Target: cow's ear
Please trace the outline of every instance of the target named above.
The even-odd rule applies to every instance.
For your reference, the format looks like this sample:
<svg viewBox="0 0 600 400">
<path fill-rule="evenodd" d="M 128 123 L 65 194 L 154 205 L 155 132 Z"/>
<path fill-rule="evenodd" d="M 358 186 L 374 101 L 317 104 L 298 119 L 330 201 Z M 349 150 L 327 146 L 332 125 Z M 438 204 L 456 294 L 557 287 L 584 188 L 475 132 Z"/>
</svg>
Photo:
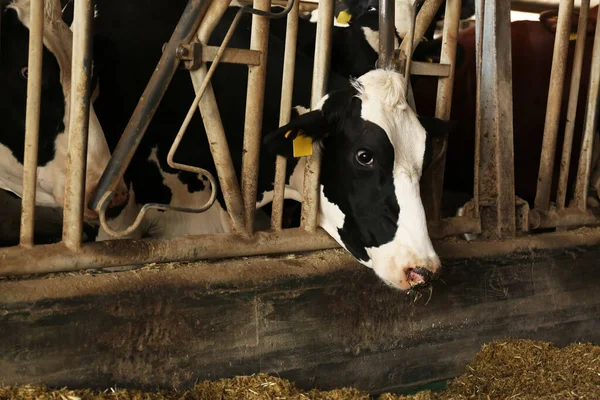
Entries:
<svg viewBox="0 0 600 400">
<path fill-rule="evenodd" d="M 425 151 L 423 161 L 423 170 L 427 169 L 431 163 L 433 155 L 432 150 L 433 140 L 436 138 L 441 137 L 445 134 L 450 134 L 456 128 L 457 122 L 453 120 L 447 121 L 432 117 L 419 116 L 419 121 L 426 131 L 426 136 Z"/>
<path fill-rule="evenodd" d="M 324 138 L 328 132 L 327 121 L 320 109 L 318 109 L 310 112 L 307 112 L 292 119 L 291 122 L 266 135 L 263 141 L 268 150 L 275 154 L 290 158 L 294 155 L 294 139 L 300 136 L 309 139 L 305 144 L 310 146 L 310 142 L 318 141 Z"/>
</svg>

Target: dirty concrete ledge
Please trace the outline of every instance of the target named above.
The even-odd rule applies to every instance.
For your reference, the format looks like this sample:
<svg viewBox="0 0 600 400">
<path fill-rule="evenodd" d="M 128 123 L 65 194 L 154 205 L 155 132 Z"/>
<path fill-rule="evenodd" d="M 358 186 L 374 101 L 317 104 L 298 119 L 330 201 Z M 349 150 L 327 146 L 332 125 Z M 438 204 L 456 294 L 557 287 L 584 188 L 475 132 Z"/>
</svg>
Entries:
<svg viewBox="0 0 600 400">
<path fill-rule="evenodd" d="M 189 388 L 197 381 L 265 372 L 295 381 L 299 387 L 328 389 L 350 385 L 372 393 L 401 390 L 457 375 L 484 343 L 498 338 L 513 337 L 546 340 L 562 346 L 575 341 L 600 342 L 600 295 L 596 295 L 600 274 L 600 247 L 588 241 L 567 249 L 521 245 L 521 251 L 504 257 L 489 253 L 483 258 L 446 257 L 444 274 L 430 292 L 406 294 L 382 285 L 371 270 L 359 265 L 341 249 L 294 256 L 268 257 L 147 267 L 137 271 L 97 274 L 75 273 L 0 282 L 0 381 L 4 384 L 44 384 L 52 386 L 86 387 Z"/>
</svg>

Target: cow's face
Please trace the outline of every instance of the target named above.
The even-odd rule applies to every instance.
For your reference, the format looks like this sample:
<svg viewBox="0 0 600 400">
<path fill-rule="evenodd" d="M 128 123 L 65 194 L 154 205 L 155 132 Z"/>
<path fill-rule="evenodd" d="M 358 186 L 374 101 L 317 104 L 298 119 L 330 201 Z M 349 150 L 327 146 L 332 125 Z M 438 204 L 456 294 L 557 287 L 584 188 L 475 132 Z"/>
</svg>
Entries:
<svg viewBox="0 0 600 400">
<path fill-rule="evenodd" d="M 422 283 L 439 269 L 440 262 L 429 238 L 424 210 L 421 202 L 419 181 L 425 164 L 430 157 L 428 144 L 433 134 L 447 128 L 447 124 L 439 120 L 419 118 L 406 103 L 402 75 L 392 71 L 374 70 L 360 77 L 354 84 L 354 90 L 332 92 L 323 98 L 318 109 L 299 116 L 283 127 L 267 136 L 264 141 L 274 152 L 291 157 L 292 139 L 298 135 L 310 136 L 318 144 L 314 150 L 322 152 L 320 212 L 319 224 L 363 264 L 374 269 L 378 276 L 391 286 L 403 289 Z"/>
<path fill-rule="evenodd" d="M 71 63 L 72 33 L 67 25 L 61 20 L 60 1 L 46 0 L 44 16 L 44 40 L 42 66 L 41 101 L 39 127 L 39 141 L 36 203 L 44 206 L 63 207 L 66 174 L 71 88 Z M 0 187 L 22 196 L 22 186 L 25 126 L 28 73 L 28 61 L 30 9 L 29 0 L 17 0 L 10 2 L 2 1 L 0 62 L 0 119 L 2 126 L 0 133 Z M 90 113 L 86 179 L 86 200 L 92 193 L 110 157 L 109 148 L 93 108 Z M 92 211 L 87 209 L 85 215 L 88 220 L 96 217 Z M 125 188 L 123 182 L 121 190 Z"/>
</svg>

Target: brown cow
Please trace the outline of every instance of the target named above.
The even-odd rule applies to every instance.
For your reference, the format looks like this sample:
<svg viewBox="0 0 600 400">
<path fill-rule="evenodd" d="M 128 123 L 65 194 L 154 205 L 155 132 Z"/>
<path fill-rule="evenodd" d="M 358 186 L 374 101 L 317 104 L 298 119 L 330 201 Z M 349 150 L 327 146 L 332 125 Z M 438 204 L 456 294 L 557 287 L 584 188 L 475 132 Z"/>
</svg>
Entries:
<svg viewBox="0 0 600 400">
<path fill-rule="evenodd" d="M 511 23 L 512 51 L 514 144 L 515 154 L 515 187 L 516 195 L 532 203 L 535 197 L 545 118 L 555 36 L 550 22 L 528 21 L 519 21 Z M 458 42 L 464 52 L 456 68 L 451 118 L 457 121 L 455 133 L 449 140 L 446 166 L 445 191 L 473 193 L 473 176 L 476 97 L 475 28 L 470 28 L 459 33 Z M 580 150 L 579 146 L 582 134 L 592 52 L 597 7 L 590 12 L 586 39 L 573 146 L 569 182 L 574 182 Z M 552 193 L 555 197 L 566 116 L 569 89 L 575 44 L 575 40 L 570 40 L 561 114 Z M 417 109 L 420 115 L 433 115 L 437 82 L 435 78 L 426 77 L 414 82 L 414 89 Z"/>
</svg>

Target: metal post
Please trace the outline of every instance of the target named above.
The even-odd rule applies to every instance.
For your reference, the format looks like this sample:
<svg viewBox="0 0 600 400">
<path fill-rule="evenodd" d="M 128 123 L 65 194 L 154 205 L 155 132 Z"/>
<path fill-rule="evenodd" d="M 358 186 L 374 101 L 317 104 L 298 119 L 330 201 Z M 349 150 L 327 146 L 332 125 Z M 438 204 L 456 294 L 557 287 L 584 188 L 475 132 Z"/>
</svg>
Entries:
<svg viewBox="0 0 600 400">
<path fill-rule="evenodd" d="M 484 207 L 481 211 L 482 231 L 495 239 L 515 235 L 516 227 L 514 181 L 513 113 L 512 108 L 512 68 L 510 18 L 510 3 L 502 0 L 487 0 L 485 4 L 485 17 L 482 42 L 481 99 L 481 141 L 479 174 L 480 178 L 479 194 L 480 202 Z"/>
<path fill-rule="evenodd" d="M 322 98 L 326 94 L 327 88 L 331 51 L 331 35 L 333 26 L 334 8 L 334 0 L 324 0 L 320 5 L 316 35 L 315 58 L 314 62 L 312 86 L 311 101 L 311 108 L 314 109 Z M 305 168 L 304 183 L 301 226 L 308 231 L 315 231 L 318 225 L 319 191 L 319 178 L 321 162 L 319 152 L 316 152 L 307 159 Z"/>
<path fill-rule="evenodd" d="M 570 90 L 568 102 L 567 118 L 563 143 L 562 156 L 559 174 L 559 179 L 556 203 L 558 209 L 564 209 L 566 202 L 568 178 L 570 168 L 573 139 L 575 123 L 576 118 L 583 58 L 587 33 L 587 22 L 590 0 L 582 0 L 579 14 L 577 36 L 574 59 L 571 76 Z"/>
<path fill-rule="evenodd" d="M 482 66 L 483 44 L 483 30 L 485 13 L 484 0 L 475 0 L 476 18 L 476 105 L 475 138 L 474 170 L 473 203 L 473 217 L 480 218 L 479 183 L 479 178 L 481 147 L 481 76 Z"/>
<path fill-rule="evenodd" d="M 585 211 L 587 208 L 587 193 L 589 184 L 594 135 L 596 135 L 597 125 L 597 116 L 599 95 L 600 77 L 600 20 L 597 20 L 594 41 L 590 74 L 588 95 L 587 99 L 585 115 L 585 124 L 581 147 L 575 191 L 574 202 L 574 206 L 579 209 Z"/>
<path fill-rule="evenodd" d="M 436 118 L 449 121 L 451 113 L 457 40 L 462 0 L 447 0 L 444 24 L 440 63 L 450 65 L 450 72 L 448 77 L 439 77 L 436 101 Z M 427 176 L 423 181 L 421 191 L 429 195 L 423 197 L 426 214 L 430 221 L 439 221 L 441 217 L 441 209 L 448 137 L 445 135 L 432 142 L 432 153 L 436 164 L 430 166 Z"/>
<path fill-rule="evenodd" d="M 550 195 L 555 157 L 558 130 L 564 81 L 566 69 L 571 20 L 571 16 L 573 8 L 573 0 L 561 0 L 560 2 L 550 81 L 542 146 L 537 188 L 535 202 L 535 208 L 544 211 L 548 210 L 550 202 Z"/>
<path fill-rule="evenodd" d="M 296 1 L 287 18 L 286 36 L 284 58 L 284 64 L 282 80 L 282 89 L 280 107 L 280 118 L 279 122 L 280 126 L 287 124 L 290 120 L 291 113 L 295 66 L 297 39 L 299 8 L 300 2 Z M 287 161 L 285 157 L 277 156 L 274 183 L 274 194 L 272 206 L 271 228 L 276 231 L 282 230 L 282 220 L 284 201 L 286 171 Z"/>
<path fill-rule="evenodd" d="M 262 51 L 261 64 L 257 66 L 249 66 L 247 91 L 243 149 L 241 183 L 245 212 L 245 226 L 247 234 L 252 234 L 254 230 L 254 219 L 256 207 L 257 187 L 259 168 L 261 138 L 267 63 L 269 31 L 270 20 L 266 17 L 253 14 L 250 46 L 251 50 Z M 270 11 L 270 0 L 255 0 L 254 9 Z"/>
<path fill-rule="evenodd" d="M 80 247 L 82 238 L 85 191 L 86 163 L 90 109 L 91 82 L 92 36 L 93 0 L 76 0 L 74 7 L 74 29 L 70 112 L 67 171 L 65 189 L 63 233 L 63 240 L 67 247 L 74 250 Z"/>
<path fill-rule="evenodd" d="M 22 205 L 20 233 L 20 245 L 28 247 L 32 246 L 34 241 L 35 202 L 36 198 L 37 172 L 39 128 L 41 96 L 42 75 L 44 8 L 44 0 L 31 0 L 30 7 L 30 26 L 28 72 L 24 154 L 23 171 L 23 182 Z"/>
<path fill-rule="evenodd" d="M 396 28 L 395 25 L 395 0 L 379 0 L 379 56 L 377 66 L 378 68 L 389 69 L 392 65 L 392 60 L 394 49 Z"/>
<path fill-rule="evenodd" d="M 417 16 L 416 23 L 414 28 L 413 49 L 416 49 L 418 45 L 421 41 L 425 33 L 432 22 L 439 8 L 444 0 L 426 0 L 423 4 Z M 409 40 L 405 37 L 402 41 L 400 48 L 406 55 L 409 48 Z M 412 54 L 408 55 L 412 57 Z"/>
</svg>

